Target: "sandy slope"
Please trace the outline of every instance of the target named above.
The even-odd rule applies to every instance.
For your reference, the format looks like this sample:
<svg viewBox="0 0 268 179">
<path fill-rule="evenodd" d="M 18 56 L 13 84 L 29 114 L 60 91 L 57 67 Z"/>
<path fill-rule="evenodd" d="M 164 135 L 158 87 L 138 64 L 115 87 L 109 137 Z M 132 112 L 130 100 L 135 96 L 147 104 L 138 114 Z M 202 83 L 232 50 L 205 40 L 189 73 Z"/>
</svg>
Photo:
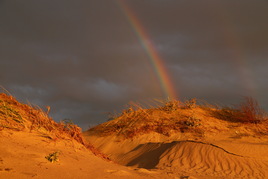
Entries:
<svg viewBox="0 0 268 179">
<path fill-rule="evenodd" d="M 183 140 L 181 135 L 177 135 L 166 137 L 156 133 L 147 134 L 129 139 L 123 139 L 116 136 L 102 137 L 91 135 L 88 133 L 84 133 L 85 137 L 104 153 L 109 155 L 113 160 L 123 165 L 149 169 L 158 169 L 175 174 L 189 176 L 193 176 L 196 178 L 257 178 L 263 179 L 268 177 L 268 139 L 256 139 L 254 140 L 249 138 L 237 139 L 230 139 L 225 133 L 225 138 L 218 136 L 211 136 L 201 140 Z M 217 137 L 222 138 L 217 141 Z"/>
<path fill-rule="evenodd" d="M 124 178 L 144 178 L 176 178 L 173 176 L 169 176 L 158 172 L 141 169 L 133 169 L 118 165 L 112 162 L 109 162 L 97 157 L 90 151 L 80 144 L 75 141 L 69 141 L 65 140 L 55 141 L 41 137 L 36 133 L 20 132 L 3 129 L 0 133 L 0 178 L 21 178 L 19 179 L 28 178 L 92 178 L 96 179 L 111 178 L 117 179 Z M 59 162 L 53 163 L 49 162 L 45 157 L 49 154 L 54 152 L 59 150 Z"/>
<path fill-rule="evenodd" d="M 254 106 L 254 102 L 243 103 L 244 109 L 221 108 L 213 106 L 197 105 L 193 102 L 189 101 L 183 104 L 177 101 L 169 101 L 162 106 L 148 109 L 138 108 L 130 108 L 124 111 L 113 119 L 90 129 L 84 133 L 84 137 L 92 144 L 102 152 L 107 155 L 114 161 L 122 165 L 168 172 L 180 176 L 191 176 L 197 178 L 204 178 L 238 179 L 236 178 L 264 179 L 268 178 L 268 120 L 266 116 L 259 115 L 257 106 Z"/>
<path fill-rule="evenodd" d="M 237 121 L 241 115 L 235 110 L 223 110 L 214 108 L 185 106 L 179 107 L 176 102 L 167 103 L 164 107 L 150 109 L 126 110 L 121 116 L 93 128 L 82 134 L 79 127 L 69 122 L 56 123 L 46 112 L 18 102 L 11 96 L 0 94 L 0 178 L 82 178 L 145 179 L 149 178 L 164 179 L 232 179 L 242 178 L 263 179 L 268 178 L 268 119 L 253 122 Z M 113 161 L 108 161 L 94 155 L 93 151 L 101 156 L 89 143 L 93 144 L 99 150 L 110 157 Z M 52 163 L 45 158 L 56 151 L 59 155 L 59 161 Z"/>
<path fill-rule="evenodd" d="M 49 110 L 46 112 L 37 107 L 32 106 L 20 103 L 13 97 L 0 92 L 0 178 L 7 179 L 12 178 L 16 179 L 31 178 L 62 178 L 67 179 L 71 178 L 88 179 L 101 179 L 105 178 L 118 179 L 128 178 L 136 179 L 159 178 L 163 179 L 176 178 L 176 175 L 166 173 L 162 171 L 158 171 L 132 168 L 119 165 L 109 160 L 104 160 L 105 156 L 95 149 L 83 139 L 80 128 L 68 121 L 56 122 L 48 115 Z M 46 158 L 52 153 L 57 153 L 59 161 L 52 163 Z"/>
</svg>

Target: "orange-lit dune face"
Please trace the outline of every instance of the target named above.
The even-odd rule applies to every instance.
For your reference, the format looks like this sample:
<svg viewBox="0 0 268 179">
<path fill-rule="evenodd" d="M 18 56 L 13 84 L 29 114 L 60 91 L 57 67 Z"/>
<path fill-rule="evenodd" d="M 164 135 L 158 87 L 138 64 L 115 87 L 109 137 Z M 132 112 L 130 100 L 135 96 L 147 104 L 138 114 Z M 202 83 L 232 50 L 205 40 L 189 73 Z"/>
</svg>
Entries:
<svg viewBox="0 0 268 179">
<path fill-rule="evenodd" d="M 0 178 L 49 178 L 95 178 L 100 179 L 104 178 L 119 179 L 130 178 L 135 179 L 158 178 L 169 178 L 161 172 L 154 172 L 130 169 L 126 167 L 117 165 L 113 163 L 104 155 L 83 139 L 80 129 L 76 125 L 67 123 L 57 123 L 50 118 L 47 113 L 38 108 L 34 108 L 30 106 L 20 103 L 11 96 L 0 94 Z"/>
<path fill-rule="evenodd" d="M 47 112 L 18 102 L 11 96 L 0 94 L 0 144 L 0 178 L 27 178 L 31 177 L 42 178 L 110 178 L 118 179 L 131 178 L 136 179 L 157 178 L 161 179 L 180 178 L 219 179 L 226 178 L 268 178 L 268 162 L 268 121 L 264 113 L 258 113 L 258 106 L 250 99 L 245 100 L 238 109 L 217 107 L 209 105 L 198 105 L 196 99 L 183 102 L 173 100 L 163 102 L 156 107 L 145 109 L 135 104 L 112 120 L 90 129 L 82 134 L 80 128 L 68 121 L 57 123 L 50 118 Z"/>
<path fill-rule="evenodd" d="M 248 119 L 248 110 L 243 112 L 243 108 L 239 109 L 212 107 L 204 106 L 195 104 L 195 100 L 182 103 L 172 101 L 161 107 L 146 109 L 139 108 L 125 111 L 114 119 L 91 129 L 84 133 L 85 138 L 101 151 L 111 157 L 111 159 L 123 165 L 148 169 L 157 169 L 179 175 L 185 173 L 198 178 L 263 178 L 267 177 L 268 165 L 268 156 L 266 152 L 268 149 L 268 122 L 266 117 L 257 115 L 253 122 Z M 242 106 L 252 106 L 252 103 L 246 100 L 246 103 L 242 103 Z"/>
<path fill-rule="evenodd" d="M 74 141 L 66 140 L 52 141 L 34 133 L 13 131 L 5 130 L 0 131 L 0 178 L 6 178 L 11 179 L 19 178 L 23 179 L 32 178 L 92 178 L 103 179 L 101 178 L 119 179 L 130 178 L 132 179 L 160 178 L 168 179 L 169 178 L 160 172 L 138 171 L 106 161 L 96 156 L 90 151 L 82 145 Z M 49 155 L 54 153 L 58 152 L 57 160 L 53 160 L 53 162 L 47 159 Z"/>
</svg>

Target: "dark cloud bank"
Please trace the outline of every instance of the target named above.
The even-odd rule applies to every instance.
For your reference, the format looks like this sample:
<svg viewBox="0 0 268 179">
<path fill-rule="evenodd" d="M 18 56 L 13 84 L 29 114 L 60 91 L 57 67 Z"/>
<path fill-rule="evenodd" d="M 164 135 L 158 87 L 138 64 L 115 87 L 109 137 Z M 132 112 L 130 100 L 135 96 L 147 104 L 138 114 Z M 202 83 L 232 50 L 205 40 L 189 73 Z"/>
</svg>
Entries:
<svg viewBox="0 0 268 179">
<path fill-rule="evenodd" d="M 119 6 L 116 0 L 92 0 L 84 1 L 58 0 L 54 1 L 40 0 L 0 0 L 0 81 L 2 85 L 20 100 L 42 106 L 51 105 L 51 116 L 58 120 L 69 118 L 85 129 L 90 125 L 107 121 L 107 112 L 120 111 L 130 101 L 147 102 L 155 98 L 165 98 L 147 54 Z M 264 0 L 204 0 L 200 1 L 190 0 L 127 0 L 128 4 L 140 20 L 146 30 L 150 35 L 157 50 L 163 59 L 180 99 L 197 98 L 204 99 L 212 103 L 231 105 L 239 102 L 242 96 L 252 96 L 258 100 L 263 108 L 268 110 L 267 94 L 268 88 L 267 78 L 268 74 L 268 2 Z"/>
</svg>

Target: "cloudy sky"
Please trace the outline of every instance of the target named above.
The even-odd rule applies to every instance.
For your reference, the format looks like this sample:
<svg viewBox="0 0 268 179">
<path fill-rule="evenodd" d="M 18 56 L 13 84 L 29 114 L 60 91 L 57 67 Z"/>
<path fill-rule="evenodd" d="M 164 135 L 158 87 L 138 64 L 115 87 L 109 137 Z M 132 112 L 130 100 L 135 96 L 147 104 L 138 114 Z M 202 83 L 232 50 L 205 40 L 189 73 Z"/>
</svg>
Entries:
<svg viewBox="0 0 268 179">
<path fill-rule="evenodd" d="M 149 42 L 161 58 L 167 72 L 179 99 L 199 98 L 212 103 L 227 105 L 237 104 L 243 96 L 251 96 L 257 99 L 263 108 L 268 110 L 268 58 L 268 0 L 124 0 L 0 0 L 0 84 L 21 101 L 25 103 L 29 102 L 44 107 L 51 106 L 50 115 L 57 121 L 64 119 L 70 119 L 84 129 L 91 125 L 98 124 L 106 121 L 108 112 L 119 112 L 131 101 L 142 103 L 147 103 L 153 99 L 166 99 L 165 94 L 149 55 L 132 23 L 124 10 L 122 4 L 127 5 L 151 39 L 142 39 Z"/>
</svg>

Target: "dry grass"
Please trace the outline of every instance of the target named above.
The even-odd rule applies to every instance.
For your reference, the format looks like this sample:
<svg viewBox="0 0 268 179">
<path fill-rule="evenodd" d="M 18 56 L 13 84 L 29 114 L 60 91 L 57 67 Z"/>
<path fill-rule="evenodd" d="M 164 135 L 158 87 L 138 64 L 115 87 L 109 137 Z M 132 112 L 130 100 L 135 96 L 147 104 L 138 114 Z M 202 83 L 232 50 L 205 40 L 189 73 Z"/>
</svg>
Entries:
<svg viewBox="0 0 268 179">
<path fill-rule="evenodd" d="M 259 123 L 261 121 L 265 118 L 264 115 L 263 111 L 261 110 L 259 105 L 257 101 L 254 99 L 250 97 L 245 97 L 244 101 L 240 106 L 240 110 L 242 114 L 242 116 L 239 120 L 243 122 L 255 123 Z"/>
<path fill-rule="evenodd" d="M 102 154 L 97 150 L 90 144 L 86 142 L 83 137 L 81 132 L 81 128 L 69 121 L 62 121 L 58 123 L 54 121 L 50 116 L 49 118 L 48 112 L 43 111 L 40 107 L 33 107 L 33 106 L 20 103 L 11 96 L 0 92 L 0 131 L 6 129 L 19 131 L 23 131 L 36 132 L 41 136 L 45 138 L 49 139 L 53 141 L 62 140 L 74 140 L 83 145 L 87 148 L 91 150 L 94 154 L 103 158 L 107 159 L 109 158 Z"/>
<path fill-rule="evenodd" d="M 201 132 L 197 128 L 200 128 L 201 124 L 199 119 L 194 113 L 195 109 L 199 107 L 196 104 L 196 100 L 194 99 L 184 103 L 179 101 L 174 100 L 166 101 L 157 100 L 158 104 L 157 107 L 153 107 L 148 109 L 143 108 L 139 105 L 133 103 L 125 110 L 120 114 L 115 115 L 112 120 L 92 128 L 89 130 L 93 131 L 99 135 L 104 136 L 115 134 L 123 136 L 127 138 L 131 138 L 137 135 L 145 134 L 151 132 L 156 132 L 164 135 L 169 136 L 174 132 L 182 132 L 195 131 Z M 196 128 L 196 130 L 191 129 Z"/>
<path fill-rule="evenodd" d="M 113 115 L 111 120 L 88 130 L 100 136 L 115 135 L 122 136 L 126 138 L 132 138 L 138 135 L 154 132 L 167 136 L 177 133 L 191 133 L 202 137 L 204 133 L 214 129 L 221 130 L 225 127 L 217 126 L 212 126 L 212 124 L 231 126 L 232 123 L 241 125 L 250 130 L 252 134 L 261 135 L 268 135 L 268 122 L 267 118 L 259 107 L 258 103 L 251 98 L 247 98 L 236 108 L 222 108 L 204 103 L 198 105 L 196 99 L 192 99 L 184 102 L 173 100 L 162 101 L 158 100 L 156 107 L 144 108 L 140 104 L 132 103 L 122 113 Z M 54 141 L 61 139 L 66 140 L 75 140 L 90 149 L 96 155 L 107 158 L 99 152 L 91 145 L 85 142 L 81 133 L 81 129 L 70 121 L 62 121 L 58 123 L 53 120 L 49 117 L 48 113 L 39 108 L 20 103 L 11 96 L 4 94 L 0 94 L 0 131 L 6 129 L 21 131 L 37 132 L 41 136 Z M 214 121 L 226 121 L 221 123 Z"/>
<path fill-rule="evenodd" d="M 69 123 L 65 121 L 58 123 L 54 121 L 51 117 L 49 117 L 48 113 L 37 107 L 33 107 L 29 105 L 22 104 L 18 102 L 11 96 L 2 93 L 0 96 L 0 128 L 6 128 L 21 131 L 21 130 L 30 131 L 30 132 L 35 131 L 39 133 L 45 137 L 50 138 L 54 140 L 61 139 L 73 139 L 83 144 L 84 142 L 81 133 L 81 129 L 77 126 L 72 123 Z"/>
<path fill-rule="evenodd" d="M 59 162 L 59 156 L 60 152 L 58 151 L 51 153 L 47 156 L 45 157 L 48 161 L 52 163 L 57 162 Z"/>
<path fill-rule="evenodd" d="M 226 121 L 242 123 L 253 123 L 257 124 L 266 119 L 265 113 L 264 112 L 259 106 L 258 102 L 252 98 L 250 97 L 245 97 L 243 102 L 236 108 L 226 107 L 222 108 L 218 108 L 215 110 L 210 110 L 211 114 L 215 117 Z"/>
<path fill-rule="evenodd" d="M 184 102 L 174 100 L 166 101 L 157 100 L 158 104 L 157 107 L 152 107 L 148 109 L 143 108 L 139 105 L 133 103 L 125 110 L 120 114 L 113 115 L 113 119 L 107 122 L 89 129 L 89 131 L 101 136 L 114 135 L 118 135 L 127 138 L 132 138 L 138 135 L 154 132 L 164 135 L 169 136 L 175 133 L 192 133 L 196 135 L 201 136 L 208 131 L 222 128 L 219 126 L 210 126 L 215 122 L 210 122 L 209 120 L 215 121 L 222 120 L 226 121 L 228 123 L 238 123 L 250 129 L 255 134 L 268 134 L 268 122 L 257 104 L 257 102 L 250 98 L 246 98 L 244 102 L 237 108 L 223 108 L 203 102 L 199 106 L 196 99 L 192 99 Z M 226 123 L 221 125 L 227 125 Z"/>
</svg>

